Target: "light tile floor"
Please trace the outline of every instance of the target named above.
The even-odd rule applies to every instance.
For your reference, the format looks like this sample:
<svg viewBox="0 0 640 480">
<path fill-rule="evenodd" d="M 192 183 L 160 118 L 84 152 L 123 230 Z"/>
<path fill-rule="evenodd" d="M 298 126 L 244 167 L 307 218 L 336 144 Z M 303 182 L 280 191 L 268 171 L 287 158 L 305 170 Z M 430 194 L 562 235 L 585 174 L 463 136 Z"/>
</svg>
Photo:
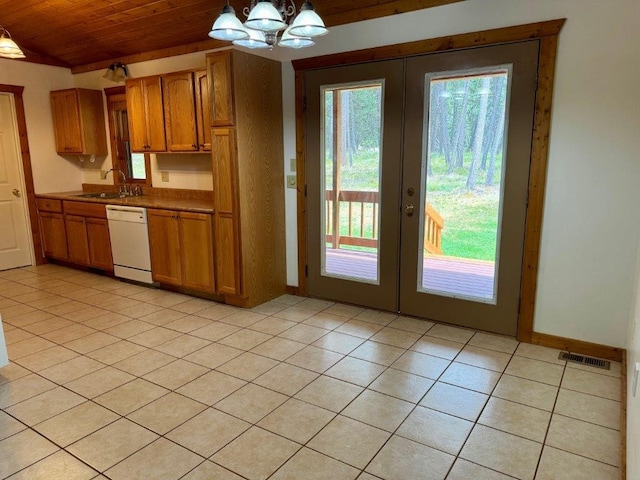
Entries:
<svg viewBox="0 0 640 480">
<path fill-rule="evenodd" d="M 92 479 L 316 479 L 535 480 L 619 479 L 620 411 L 620 364 L 608 372 L 558 361 L 556 350 L 519 343 L 513 339 L 352 306 L 286 295 L 250 311 L 52 265 L 0 272 L 0 309 L 12 364 L 0 370 L 0 478 L 61 480 Z"/>
</svg>

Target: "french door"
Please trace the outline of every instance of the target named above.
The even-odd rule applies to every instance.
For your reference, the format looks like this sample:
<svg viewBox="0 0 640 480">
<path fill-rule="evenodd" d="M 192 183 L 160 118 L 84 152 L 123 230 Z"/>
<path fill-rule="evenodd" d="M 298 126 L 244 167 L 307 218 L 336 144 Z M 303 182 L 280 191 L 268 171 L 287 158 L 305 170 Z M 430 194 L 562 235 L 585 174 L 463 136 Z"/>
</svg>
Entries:
<svg viewBox="0 0 640 480">
<path fill-rule="evenodd" d="M 535 99 L 538 40 L 305 72 L 306 112 L 307 232 L 308 294 L 363 305 L 501 333 L 515 335 L 517 325 L 528 181 Z"/>
</svg>

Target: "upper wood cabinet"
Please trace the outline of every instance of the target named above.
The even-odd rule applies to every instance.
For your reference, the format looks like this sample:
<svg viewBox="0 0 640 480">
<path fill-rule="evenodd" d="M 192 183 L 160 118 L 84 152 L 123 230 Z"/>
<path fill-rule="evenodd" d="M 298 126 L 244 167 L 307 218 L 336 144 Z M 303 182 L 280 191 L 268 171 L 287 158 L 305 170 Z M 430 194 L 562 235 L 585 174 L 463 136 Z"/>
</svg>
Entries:
<svg viewBox="0 0 640 480">
<path fill-rule="evenodd" d="M 217 293 L 223 295 L 226 302 L 245 307 L 250 307 L 284 294 L 286 289 L 285 254 L 284 197 L 283 178 L 284 174 L 282 116 L 281 66 L 279 62 L 235 50 L 227 50 L 208 54 L 207 59 L 211 113 L 214 208 L 215 269 Z"/>
<path fill-rule="evenodd" d="M 163 88 L 165 123 L 167 138 L 167 152 L 193 152 L 210 150 L 210 131 L 208 97 L 208 88 L 205 71 L 192 72 L 188 71 L 167 74 L 163 76 Z"/>
<path fill-rule="evenodd" d="M 129 79 L 125 81 L 131 150 L 135 152 L 162 152 L 166 150 L 165 126 L 161 75 L 134 79 Z"/>
<path fill-rule="evenodd" d="M 211 145 L 210 100 L 207 70 L 194 71 L 194 76 L 196 99 L 196 119 L 200 151 L 211 151 Z"/>
<path fill-rule="evenodd" d="M 207 55 L 207 66 L 209 90 L 209 95 L 211 99 L 210 122 L 212 127 L 225 126 L 230 126 L 234 125 L 234 90 L 232 78 L 234 55 L 226 51 L 215 53 Z"/>
<path fill-rule="evenodd" d="M 49 92 L 51 99 L 56 150 L 59 154 L 107 155 L 107 147 L 102 92 L 98 90 L 80 89 L 69 89 Z"/>
</svg>

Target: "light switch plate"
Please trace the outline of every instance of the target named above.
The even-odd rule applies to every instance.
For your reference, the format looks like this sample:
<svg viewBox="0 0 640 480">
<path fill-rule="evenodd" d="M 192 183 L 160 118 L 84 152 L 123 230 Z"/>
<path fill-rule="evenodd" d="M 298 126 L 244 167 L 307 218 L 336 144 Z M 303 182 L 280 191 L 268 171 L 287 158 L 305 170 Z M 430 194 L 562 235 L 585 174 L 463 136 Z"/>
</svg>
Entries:
<svg viewBox="0 0 640 480">
<path fill-rule="evenodd" d="M 164 182 L 169 182 L 169 172 L 165 171 L 161 171 L 161 181 Z"/>
<path fill-rule="evenodd" d="M 297 165 L 297 161 L 296 158 L 291 158 L 290 161 L 290 171 L 292 172 L 296 172 Z"/>
<path fill-rule="evenodd" d="M 295 189 L 296 187 L 296 175 L 287 175 L 287 188 Z"/>
</svg>

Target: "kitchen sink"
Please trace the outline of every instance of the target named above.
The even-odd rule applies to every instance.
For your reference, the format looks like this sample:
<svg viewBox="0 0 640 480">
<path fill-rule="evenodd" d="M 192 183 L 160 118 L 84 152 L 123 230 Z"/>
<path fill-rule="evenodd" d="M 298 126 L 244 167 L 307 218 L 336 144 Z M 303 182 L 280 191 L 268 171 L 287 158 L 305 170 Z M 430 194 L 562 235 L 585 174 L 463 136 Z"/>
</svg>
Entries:
<svg viewBox="0 0 640 480">
<path fill-rule="evenodd" d="M 127 195 L 116 192 L 93 192 L 89 193 L 86 193 L 75 195 L 76 197 L 89 198 L 107 199 L 122 198 L 126 197 Z"/>
</svg>

